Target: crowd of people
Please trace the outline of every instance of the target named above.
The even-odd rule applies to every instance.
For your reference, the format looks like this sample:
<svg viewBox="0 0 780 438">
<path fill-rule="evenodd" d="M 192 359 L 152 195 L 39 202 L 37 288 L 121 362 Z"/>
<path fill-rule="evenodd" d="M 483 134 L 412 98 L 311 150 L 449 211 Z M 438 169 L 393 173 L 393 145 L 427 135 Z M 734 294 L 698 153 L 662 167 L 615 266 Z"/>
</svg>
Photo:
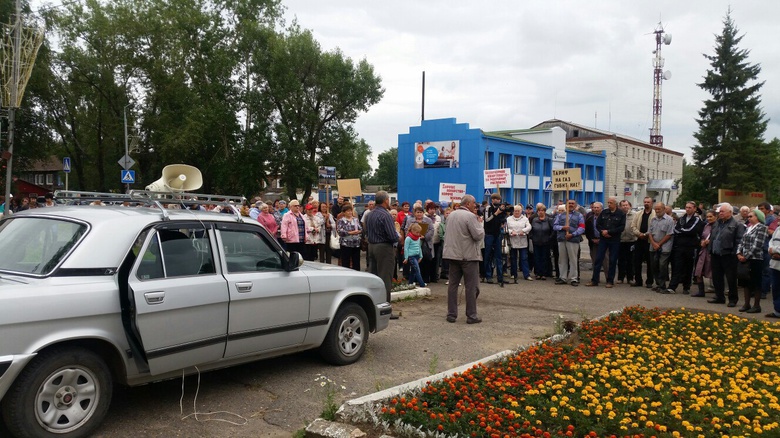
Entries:
<svg viewBox="0 0 780 438">
<path fill-rule="evenodd" d="M 681 293 L 700 298 L 713 293 L 709 303 L 736 307 L 740 300 L 739 287 L 743 287 L 741 312 L 762 313 L 761 300 L 772 294 L 772 310 L 765 317 L 780 319 L 780 208 L 763 202 L 754 208 L 721 203 L 708 210 L 701 204 L 686 202 L 684 214 L 676 215 L 669 206 L 645 197 L 642 208 L 634 210 L 629 201 L 608 197 L 606 209 L 601 202 L 593 202 L 587 210 L 572 199 L 558 202 L 549 212 L 544 203 L 523 206 L 504 203 L 498 193 L 480 205 L 468 194 L 460 203 L 414 202 L 392 202 L 386 192 L 379 192 L 360 217 L 351 203 L 339 196 L 332 205 L 309 198 L 305 204 L 295 200 L 255 201 L 241 208 L 241 214 L 261 223 L 287 251 L 298 251 L 305 260 L 331 263 L 334 257 L 341 266 L 361 271 L 361 253 L 365 253 L 365 269 L 381 277 L 389 298 L 394 279 L 423 286 L 443 280 L 450 286 L 447 320 L 454 323 L 457 317 L 457 288 L 465 281 L 467 323 L 481 322 L 475 307 L 480 283 L 499 283 L 553 279 L 556 285 L 580 286 L 581 242 L 587 241 L 593 270 L 586 287 L 600 286 L 602 279 L 608 289 L 622 284 L 650 289 L 662 294 Z M 14 212 L 56 205 L 51 194 L 40 198 L 15 198 L 10 206 Z M 213 212 L 226 210 L 213 206 Z"/>
</svg>

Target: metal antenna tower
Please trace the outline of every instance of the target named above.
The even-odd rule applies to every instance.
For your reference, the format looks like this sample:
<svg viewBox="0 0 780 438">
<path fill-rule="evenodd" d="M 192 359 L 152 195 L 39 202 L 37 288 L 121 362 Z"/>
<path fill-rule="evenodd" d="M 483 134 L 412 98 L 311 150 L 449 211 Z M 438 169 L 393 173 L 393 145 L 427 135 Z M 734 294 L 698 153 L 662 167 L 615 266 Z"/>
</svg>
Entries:
<svg viewBox="0 0 780 438">
<path fill-rule="evenodd" d="M 671 79 L 671 71 L 663 72 L 664 59 L 661 55 L 661 51 L 662 45 L 670 45 L 672 38 L 671 34 L 665 33 L 662 24 L 659 22 L 658 26 L 654 32 L 656 39 L 656 49 L 652 52 L 655 56 L 653 63 L 654 71 L 653 76 L 654 80 L 653 97 L 653 124 L 650 133 L 650 143 L 659 147 L 663 147 L 663 137 L 661 134 L 662 94 L 662 81 Z"/>
</svg>

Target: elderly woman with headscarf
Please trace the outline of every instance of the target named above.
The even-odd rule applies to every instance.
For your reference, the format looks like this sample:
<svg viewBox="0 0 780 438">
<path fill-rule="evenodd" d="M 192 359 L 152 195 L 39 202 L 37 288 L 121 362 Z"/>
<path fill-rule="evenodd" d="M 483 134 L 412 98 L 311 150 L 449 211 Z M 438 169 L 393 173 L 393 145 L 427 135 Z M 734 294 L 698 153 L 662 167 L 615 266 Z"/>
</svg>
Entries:
<svg viewBox="0 0 780 438">
<path fill-rule="evenodd" d="M 749 281 L 744 291 L 745 304 L 738 311 L 749 313 L 761 313 L 760 301 L 762 292 L 761 285 L 763 266 L 763 250 L 767 235 L 767 228 L 764 223 L 765 219 L 764 213 L 757 209 L 748 212 L 747 221 L 748 219 L 747 229 L 737 249 L 737 257 L 740 263 L 747 263 L 749 268 Z M 751 296 L 753 299 L 753 303 L 751 307 Z"/>
</svg>

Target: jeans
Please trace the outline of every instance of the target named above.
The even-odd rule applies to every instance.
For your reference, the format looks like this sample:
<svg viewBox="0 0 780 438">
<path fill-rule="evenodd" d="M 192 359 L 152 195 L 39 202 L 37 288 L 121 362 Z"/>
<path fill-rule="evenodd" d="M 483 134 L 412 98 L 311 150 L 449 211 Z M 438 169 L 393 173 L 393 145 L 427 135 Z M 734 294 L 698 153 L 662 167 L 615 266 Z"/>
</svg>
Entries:
<svg viewBox="0 0 780 438">
<path fill-rule="evenodd" d="M 600 239 L 597 249 L 597 254 L 594 263 L 593 270 L 592 283 L 597 284 L 599 283 L 600 273 L 607 251 L 609 252 L 608 270 L 606 282 L 613 285 L 620 247 L 620 241 L 618 240 L 611 241 L 606 239 Z"/>
<path fill-rule="evenodd" d="M 412 256 L 407 258 L 407 262 L 410 266 L 410 273 L 409 284 L 414 282 L 418 285 L 423 287 L 427 285 L 422 278 L 419 262 L 420 262 L 420 256 Z"/>
<path fill-rule="evenodd" d="M 490 280 L 492 277 L 491 261 L 493 266 L 495 266 L 497 279 L 499 282 L 503 282 L 502 244 L 502 235 L 495 236 L 487 235 L 485 237 L 485 254 L 484 258 L 485 274 L 485 278 Z"/>
<path fill-rule="evenodd" d="M 515 278 L 517 278 L 518 268 L 518 257 L 519 255 L 519 260 L 523 274 L 523 278 L 526 278 L 530 276 L 529 272 L 528 259 L 528 248 L 512 248 L 510 251 L 511 275 Z"/>
</svg>

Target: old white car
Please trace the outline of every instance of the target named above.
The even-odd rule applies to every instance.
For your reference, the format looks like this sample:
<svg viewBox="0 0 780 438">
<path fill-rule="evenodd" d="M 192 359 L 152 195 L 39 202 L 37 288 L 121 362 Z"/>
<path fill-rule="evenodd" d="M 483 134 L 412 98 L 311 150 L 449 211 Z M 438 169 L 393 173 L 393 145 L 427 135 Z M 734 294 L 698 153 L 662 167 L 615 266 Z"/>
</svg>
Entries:
<svg viewBox="0 0 780 438">
<path fill-rule="evenodd" d="M 89 435 L 104 418 L 111 400 L 113 383 L 137 385 L 192 373 L 220 368 L 317 347 L 325 361 L 341 365 L 356 362 L 365 350 L 371 333 L 387 328 L 392 309 L 382 281 L 374 275 L 325 264 L 302 262 L 298 253 L 287 254 L 260 224 L 237 214 L 221 214 L 167 206 L 141 195 L 138 207 L 85 205 L 32 209 L 0 221 L 0 406 L 6 425 L 13 435 L 39 437 L 77 437 Z"/>
</svg>

